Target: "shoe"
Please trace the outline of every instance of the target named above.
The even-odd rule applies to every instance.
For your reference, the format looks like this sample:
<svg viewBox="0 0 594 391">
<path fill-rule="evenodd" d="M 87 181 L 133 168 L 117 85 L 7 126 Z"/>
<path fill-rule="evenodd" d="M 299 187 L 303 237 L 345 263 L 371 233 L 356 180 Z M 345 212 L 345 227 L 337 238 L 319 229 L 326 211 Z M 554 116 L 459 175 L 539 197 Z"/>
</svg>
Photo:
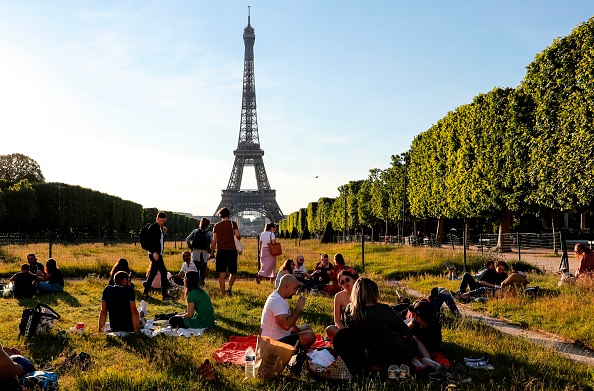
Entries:
<svg viewBox="0 0 594 391">
<path fill-rule="evenodd" d="M 471 383 L 472 379 L 468 373 L 461 365 L 458 365 L 455 370 L 452 371 L 447 377 L 448 381 L 449 381 L 457 383 Z"/>
<path fill-rule="evenodd" d="M 399 368 L 399 373 L 398 378 L 402 380 L 408 379 L 411 378 L 410 371 L 409 367 L 407 365 L 403 364 L 401 364 Z"/>
<path fill-rule="evenodd" d="M 482 361 L 487 362 L 490 360 L 486 357 L 485 356 L 478 358 L 474 358 L 464 357 L 463 359 L 465 363 L 472 362 L 480 362 Z"/>
<path fill-rule="evenodd" d="M 164 295 L 166 296 L 163 296 L 162 300 L 165 301 L 172 301 L 173 299 L 173 297 L 169 295 Z"/>
<path fill-rule="evenodd" d="M 490 362 L 484 361 L 480 361 L 478 362 L 466 362 L 466 366 L 470 368 L 477 369 L 490 370 L 494 370 L 494 366 L 489 363 Z"/>
<path fill-rule="evenodd" d="M 257 284 L 260 284 L 261 280 L 261 276 L 259 274 L 258 276 L 257 274 L 256 279 Z"/>
<path fill-rule="evenodd" d="M 205 359 L 203 363 L 200 367 L 200 372 L 201 376 L 204 381 L 211 382 L 215 380 L 214 368 L 213 366 L 208 359 Z"/>
<path fill-rule="evenodd" d="M 226 290 L 226 294 L 230 297 L 231 297 L 233 296 L 232 291 L 233 290 L 230 289 Z"/>
<path fill-rule="evenodd" d="M 433 372 L 428 375 L 430 379 L 437 381 L 443 381 L 447 380 L 449 374 L 447 371 L 446 367 L 442 364 L 439 369 L 434 372 Z"/>
</svg>

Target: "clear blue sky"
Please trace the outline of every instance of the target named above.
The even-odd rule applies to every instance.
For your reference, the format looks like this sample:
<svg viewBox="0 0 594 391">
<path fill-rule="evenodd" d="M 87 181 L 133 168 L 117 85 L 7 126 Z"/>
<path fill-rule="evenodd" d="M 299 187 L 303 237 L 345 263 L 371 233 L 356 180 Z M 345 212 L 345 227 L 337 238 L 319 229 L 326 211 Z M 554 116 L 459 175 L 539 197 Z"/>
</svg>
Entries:
<svg viewBox="0 0 594 391">
<path fill-rule="evenodd" d="M 80 185 L 160 209 L 209 215 L 215 211 L 230 175 L 239 131 L 244 48 L 242 36 L 247 20 L 247 6 L 251 4 L 251 21 L 256 33 L 255 64 L 259 131 L 268 178 L 285 215 L 321 197 L 336 197 L 337 187 L 351 180 L 365 179 L 372 168 L 388 168 L 391 156 L 408 150 L 413 139 L 453 109 L 496 87 L 516 87 L 524 76 L 526 66 L 557 37 L 569 34 L 575 26 L 594 15 L 594 1 L 398 1 L 187 1 L 12 1 L 0 1 L 0 130 L 0 154 L 23 153 L 39 162 L 47 181 Z M 256 188 L 252 167 L 245 170 L 242 189 Z"/>
</svg>

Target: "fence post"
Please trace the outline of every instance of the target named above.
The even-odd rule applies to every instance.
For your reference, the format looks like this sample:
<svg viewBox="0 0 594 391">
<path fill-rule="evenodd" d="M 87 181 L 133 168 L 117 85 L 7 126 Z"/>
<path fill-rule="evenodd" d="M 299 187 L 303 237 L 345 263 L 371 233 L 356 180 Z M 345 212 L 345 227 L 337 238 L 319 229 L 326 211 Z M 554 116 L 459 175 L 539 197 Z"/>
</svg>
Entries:
<svg viewBox="0 0 594 391">
<path fill-rule="evenodd" d="M 518 255 L 518 262 L 522 261 L 521 260 L 521 239 L 520 232 L 517 233 L 517 237 Z"/>
<path fill-rule="evenodd" d="M 467 259 L 466 254 L 467 250 L 466 245 L 467 238 L 466 237 L 466 229 L 463 233 L 463 270 L 465 274 L 467 270 Z"/>
<path fill-rule="evenodd" d="M 362 249 L 362 274 L 365 270 L 365 236 L 363 233 L 362 237 L 361 246 L 362 246 L 361 251 Z"/>
</svg>

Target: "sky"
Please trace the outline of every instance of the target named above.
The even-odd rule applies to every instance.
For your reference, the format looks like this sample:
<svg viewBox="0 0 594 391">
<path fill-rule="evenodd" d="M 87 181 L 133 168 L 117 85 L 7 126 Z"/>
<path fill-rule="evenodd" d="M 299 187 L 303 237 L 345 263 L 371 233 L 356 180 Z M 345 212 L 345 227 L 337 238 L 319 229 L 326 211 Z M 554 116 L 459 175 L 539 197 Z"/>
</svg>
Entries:
<svg viewBox="0 0 594 391">
<path fill-rule="evenodd" d="M 338 187 L 352 180 L 366 179 L 372 168 L 388 169 L 392 157 L 408 150 L 415 136 L 428 129 L 449 112 L 496 87 L 517 87 L 525 75 L 525 69 L 538 53 L 594 15 L 594 0 L 432 1 L 381 0 L 365 2 L 348 0 L 256 1 L 160 1 L 10 1 L 0 0 L 0 154 L 23 153 L 38 162 L 47 181 L 82 186 L 158 209 L 211 216 L 221 201 L 221 191 L 228 186 L 239 134 L 244 52 L 242 35 L 251 5 L 251 24 L 255 31 L 254 61 L 259 137 L 268 178 L 282 212 L 287 215 L 322 197 L 337 197 Z M 257 188 L 253 167 L 245 167 L 241 189 Z"/>
</svg>

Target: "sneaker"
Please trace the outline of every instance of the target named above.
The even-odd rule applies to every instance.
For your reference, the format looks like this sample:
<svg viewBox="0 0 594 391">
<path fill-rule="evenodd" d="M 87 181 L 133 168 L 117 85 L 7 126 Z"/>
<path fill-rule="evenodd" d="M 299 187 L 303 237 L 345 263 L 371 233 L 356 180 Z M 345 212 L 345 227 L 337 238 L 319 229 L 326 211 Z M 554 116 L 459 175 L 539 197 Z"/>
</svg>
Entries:
<svg viewBox="0 0 594 391">
<path fill-rule="evenodd" d="M 230 289 L 226 290 L 226 294 L 230 297 L 231 297 L 233 296 L 232 291 L 233 290 Z"/>
<path fill-rule="evenodd" d="M 401 364 L 399 368 L 399 373 L 398 378 L 402 380 L 405 380 L 411 378 L 410 371 L 409 367 L 407 365 L 403 364 Z"/>
<path fill-rule="evenodd" d="M 169 295 L 164 295 L 162 299 L 164 301 L 172 301 L 173 299 L 173 297 Z"/>
<path fill-rule="evenodd" d="M 441 365 L 439 369 L 434 372 L 429 373 L 429 378 L 436 381 L 443 381 L 447 380 L 448 376 L 449 375 L 445 366 Z"/>
<path fill-rule="evenodd" d="M 203 363 L 200 367 L 200 373 L 203 380 L 207 382 L 211 382 L 215 380 L 214 368 L 213 366 L 208 359 L 205 359 Z"/>
<path fill-rule="evenodd" d="M 477 369 L 489 370 L 493 370 L 495 368 L 489 362 L 485 361 L 480 361 L 476 362 L 466 362 L 466 366 L 470 368 Z"/>
<path fill-rule="evenodd" d="M 471 383 L 472 379 L 466 370 L 460 365 L 458 365 L 447 377 L 448 380 L 452 382 L 459 383 Z"/>
<path fill-rule="evenodd" d="M 487 362 L 489 361 L 487 357 L 483 356 L 484 357 L 474 358 L 464 357 L 463 359 L 465 363 L 472 362 L 480 362 L 482 361 Z"/>
</svg>

